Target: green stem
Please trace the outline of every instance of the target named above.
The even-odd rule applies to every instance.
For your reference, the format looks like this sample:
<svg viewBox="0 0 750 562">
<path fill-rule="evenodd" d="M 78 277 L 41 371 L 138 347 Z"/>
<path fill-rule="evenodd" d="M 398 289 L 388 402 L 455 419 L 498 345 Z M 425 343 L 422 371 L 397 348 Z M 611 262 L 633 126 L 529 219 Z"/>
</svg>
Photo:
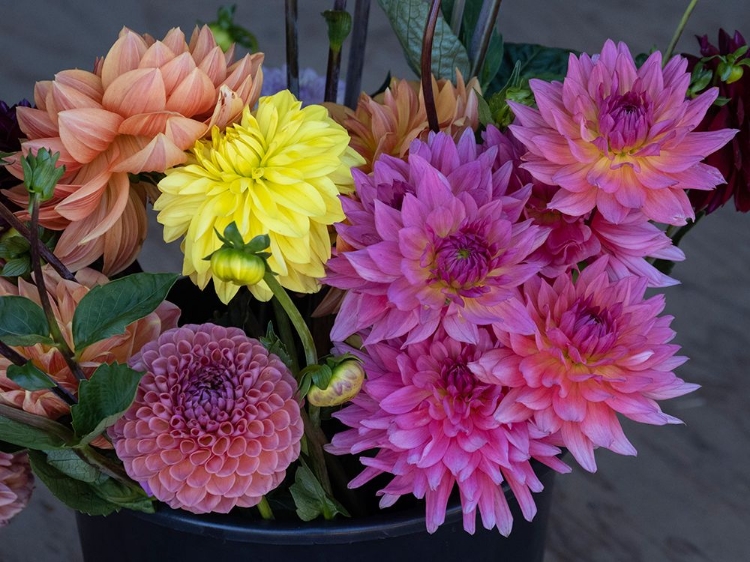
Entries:
<svg viewBox="0 0 750 562">
<path fill-rule="evenodd" d="M 30 360 L 19 353 L 14 349 L 0 340 L 0 354 L 16 365 L 22 367 Z M 49 381 L 55 385 L 48 389 L 70 406 L 77 403 L 77 399 L 64 388 L 60 385 L 58 381 L 53 378 L 47 373 L 45 373 Z"/>
<path fill-rule="evenodd" d="M 32 194 L 30 203 L 31 209 L 31 221 L 29 231 L 29 238 L 32 270 L 34 274 L 34 278 L 42 307 L 48 322 L 51 334 L 56 346 L 63 357 L 70 370 L 79 381 L 87 379 L 74 358 L 73 352 L 64 337 L 56 318 L 47 292 L 41 265 L 41 259 L 39 249 L 42 244 L 39 240 L 38 235 L 39 203 L 39 198 L 37 194 Z"/>
<path fill-rule="evenodd" d="M 273 273 L 267 269 L 264 278 L 264 280 L 284 310 L 291 321 L 302 343 L 305 355 L 306 365 L 314 365 L 318 363 L 318 359 L 313 337 L 304 319 L 285 290 L 279 283 Z"/>
<path fill-rule="evenodd" d="M 274 520 L 275 518 L 272 510 L 265 496 L 263 496 L 260 501 L 257 505 L 257 507 L 261 515 L 264 520 Z"/>
<path fill-rule="evenodd" d="M 476 27 L 473 34 L 470 49 L 470 55 L 472 62 L 471 77 L 478 76 L 483 66 L 501 3 L 501 0 L 484 0 Z"/>
<path fill-rule="evenodd" d="M 333 497 L 333 491 L 329 476 L 323 447 L 327 442 L 325 435 L 320 427 L 313 424 L 306 411 L 302 408 L 301 412 L 304 428 L 304 433 L 308 441 L 308 453 L 311 463 L 311 469 L 328 495 Z"/>
<path fill-rule="evenodd" d="M 279 331 L 279 336 L 287 349 L 292 365 L 292 370 L 296 377 L 299 377 L 300 370 L 297 355 L 296 347 L 288 315 L 277 298 L 272 300 L 277 326 Z"/>
<path fill-rule="evenodd" d="M 143 493 L 143 489 L 130 478 L 125 471 L 123 466 L 103 455 L 90 446 L 87 445 L 82 447 L 78 447 L 74 449 L 79 458 L 96 467 L 103 473 L 121 483 L 129 488 Z"/>
<path fill-rule="evenodd" d="M 0 416 L 4 417 L 13 421 L 30 426 L 56 436 L 66 443 L 71 443 L 75 442 L 75 437 L 73 433 L 64 426 L 54 421 L 44 417 L 29 413 L 23 410 L 10 406 L 4 404 L 0 404 Z"/>
<path fill-rule="evenodd" d="M 663 60 L 663 64 L 666 64 L 672 56 L 677 43 L 692 13 L 698 2 L 698 0 L 691 0 L 684 13 L 666 50 Z"/>
<path fill-rule="evenodd" d="M 432 51 L 435 31 L 440 11 L 440 0 L 432 0 L 432 3 L 424 31 L 421 57 L 421 85 L 429 127 L 431 131 L 436 132 L 440 130 L 435 103 L 432 85 Z"/>
<path fill-rule="evenodd" d="M 298 61 L 299 57 L 298 36 L 298 13 L 297 0 L 286 0 L 285 5 L 286 47 L 287 75 L 287 87 L 297 99 L 299 97 L 299 65 Z"/>
<path fill-rule="evenodd" d="M 42 258 L 54 268 L 62 278 L 71 281 L 76 281 L 75 277 L 59 259 L 42 243 L 38 248 Z M 6 205 L 0 202 L 0 217 L 7 221 L 11 227 L 15 229 L 19 234 L 30 241 L 30 231 Z"/>
</svg>

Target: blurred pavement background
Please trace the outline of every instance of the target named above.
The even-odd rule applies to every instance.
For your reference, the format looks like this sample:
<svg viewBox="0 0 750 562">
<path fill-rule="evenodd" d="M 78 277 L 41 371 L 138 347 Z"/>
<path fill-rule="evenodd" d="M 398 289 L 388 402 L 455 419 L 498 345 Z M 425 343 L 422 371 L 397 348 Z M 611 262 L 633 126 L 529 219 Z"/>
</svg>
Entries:
<svg viewBox="0 0 750 562">
<path fill-rule="evenodd" d="M 557 480 L 545 562 L 744 562 L 750 555 L 750 479 L 746 473 L 750 461 L 750 295 L 750 218 L 726 209 L 708 217 L 681 245 L 689 258 L 673 271 L 682 284 L 667 290 L 668 312 L 676 316 L 677 341 L 692 360 L 678 370 L 683 378 L 703 385 L 697 393 L 665 403 L 666 411 L 683 419 L 687 425 L 653 428 L 628 424 L 625 431 L 639 451 L 638 458 L 621 457 L 605 451 L 598 454 L 599 472 L 591 475 L 579 469 Z M 188 32 L 198 20 L 213 21 L 221 0 L 183 0 L 175 3 L 156 0 L 41 0 L 20 2 L 3 0 L 0 22 L 0 98 L 11 104 L 25 97 L 32 99 L 34 81 L 51 78 L 59 70 L 76 67 L 91 69 L 95 57 L 106 53 L 123 25 L 161 38 L 170 27 L 179 26 Z M 506 0 L 500 9 L 499 28 L 507 41 L 533 42 L 597 53 L 607 38 L 626 41 L 634 52 L 665 49 L 688 0 Z M 81 562 L 73 514 L 39 485 L 29 508 L 0 531 L 0 562 Z M 678 46 L 677 52 L 697 52 L 696 34 L 708 34 L 714 43 L 719 28 L 739 29 L 750 39 L 750 7 L 747 0 L 701 0 Z M 380 85 L 389 70 L 396 76 L 411 76 L 389 24 L 373 1 L 363 87 L 368 92 Z M 238 1 L 236 20 L 256 34 L 269 66 L 280 66 L 284 61 L 283 0 Z M 301 64 L 324 73 L 327 48 L 324 22 L 318 13 L 333 6 L 332 0 L 305 0 L 300 3 Z M 153 230 L 141 262 L 150 270 L 181 269 L 178 248 L 162 246 L 158 229 Z"/>
</svg>

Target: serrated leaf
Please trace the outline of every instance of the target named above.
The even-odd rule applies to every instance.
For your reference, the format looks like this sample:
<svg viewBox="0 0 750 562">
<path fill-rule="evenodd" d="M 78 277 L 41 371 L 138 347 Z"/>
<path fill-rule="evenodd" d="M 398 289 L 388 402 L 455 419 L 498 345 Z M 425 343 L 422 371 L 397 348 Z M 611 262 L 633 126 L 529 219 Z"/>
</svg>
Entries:
<svg viewBox="0 0 750 562">
<path fill-rule="evenodd" d="M 34 474 L 40 479 L 55 496 L 72 509 L 91 515 L 107 515 L 120 509 L 120 507 L 104 499 L 98 495 L 90 484 L 70 477 L 65 474 L 50 464 L 45 453 L 38 451 L 29 451 L 29 457 Z"/>
<path fill-rule="evenodd" d="M 267 328 L 266 335 L 259 338 L 259 340 L 269 353 L 272 353 L 278 356 L 285 365 L 291 369 L 293 366 L 293 362 L 283 342 L 276 334 L 273 329 L 273 325 L 269 321 Z"/>
<path fill-rule="evenodd" d="M 409 66 L 417 75 L 421 74 L 420 68 L 423 36 L 429 12 L 429 5 L 421 0 L 378 0 L 379 4 L 388 17 L 401 45 Z M 443 18 L 438 18 L 433 41 L 432 62 L 431 71 L 438 78 L 446 78 L 455 82 L 455 70 L 457 67 L 464 77 L 468 77 L 470 72 L 469 54 Z"/>
<path fill-rule="evenodd" d="M 2 321 L 0 325 L 0 340 L 11 346 L 26 346 L 45 341 L 49 341 L 49 325 L 41 307 L 29 299 L 21 296 L 8 295 L 0 297 L 0 317 Z"/>
<path fill-rule="evenodd" d="M 81 444 L 88 443 L 97 436 L 107 427 L 115 422 L 132 404 L 142 373 L 134 370 L 126 365 L 115 363 L 109 364 L 101 364 L 90 378 L 81 382 L 79 386 L 78 398 L 79 402 L 71 407 L 72 424 L 77 436 L 81 438 Z"/>
<path fill-rule="evenodd" d="M 78 455 L 73 449 L 61 449 L 47 452 L 47 463 L 67 476 L 80 481 L 90 483 L 96 482 L 103 479 L 103 475 L 99 469 L 93 466 L 82 459 Z"/>
<path fill-rule="evenodd" d="M 315 476 L 302 460 L 295 474 L 295 482 L 289 487 L 294 500 L 298 516 L 304 521 L 310 521 L 321 515 L 326 519 L 332 519 L 337 513 L 349 517 L 349 513 L 338 501 L 328 496 Z"/>
<path fill-rule="evenodd" d="M 129 487 L 114 479 L 109 478 L 100 482 L 91 484 L 96 494 L 107 501 L 116 505 L 143 512 L 150 513 L 154 512 L 153 500 L 147 497 L 144 491 L 133 486 Z"/>
<path fill-rule="evenodd" d="M 28 361 L 22 366 L 11 364 L 6 370 L 7 377 L 18 385 L 27 390 L 41 390 L 55 387 L 55 382 L 51 380 L 49 376 L 34 365 L 31 361 Z"/>
<path fill-rule="evenodd" d="M 74 314 L 72 326 L 75 350 L 78 355 L 89 345 L 112 336 L 124 333 L 127 325 L 153 312 L 165 298 L 168 292 L 179 276 L 175 274 L 136 273 L 91 289 L 81 300 Z"/>
</svg>

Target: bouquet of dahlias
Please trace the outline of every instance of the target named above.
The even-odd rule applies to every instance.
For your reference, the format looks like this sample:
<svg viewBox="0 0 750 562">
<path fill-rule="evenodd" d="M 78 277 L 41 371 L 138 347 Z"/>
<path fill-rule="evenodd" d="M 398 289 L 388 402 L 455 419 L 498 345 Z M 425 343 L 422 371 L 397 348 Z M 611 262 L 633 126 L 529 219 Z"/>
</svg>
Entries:
<svg viewBox="0 0 750 562">
<path fill-rule="evenodd" d="M 356 489 L 374 480 L 383 509 L 410 495 L 423 501 L 427 531 L 442 525 L 450 497 L 459 500 L 467 533 L 480 525 L 510 535 L 513 519 L 505 491 L 510 490 L 525 520 L 534 518 L 539 464 L 565 474 L 573 463 L 593 473 L 597 448 L 635 455 L 619 418 L 655 425 L 678 423 L 658 403 L 697 389 L 674 374 L 682 362 L 662 295 L 646 296 L 647 289 L 672 286 L 671 265 L 685 257 L 676 244 L 699 219 L 733 198 L 739 211 L 750 210 L 750 119 L 741 111 L 750 95 L 750 56 L 742 35 L 721 33 L 718 48 L 703 37 L 700 56 L 632 53 L 625 44 L 608 41 L 593 55 L 502 41 L 494 28 L 500 1 L 417 1 L 380 0 L 420 81 L 392 78 L 373 94 L 359 93 L 364 44 L 351 50 L 345 84 L 338 79 L 343 39 L 363 37 L 368 11 L 346 12 L 339 2 L 325 14 L 331 43 L 327 76 L 322 79 L 299 70 L 294 1 L 287 2 L 287 66 L 265 71 L 252 34 L 232 22 L 233 9 L 187 35 L 175 27 L 159 39 L 124 28 L 110 50 L 88 70 L 65 70 L 36 86 L 32 102 L 0 106 L 4 165 L 0 172 L 0 525 L 28 502 L 32 472 L 66 504 L 89 515 L 106 515 L 124 508 L 149 512 L 161 504 L 199 514 L 244 509 L 265 520 L 295 512 L 303 520 L 365 515 Z M 147 232 L 147 205 L 154 205 L 166 243 L 179 242 L 184 259 L 181 274 L 141 272 L 137 260 Z"/>
</svg>

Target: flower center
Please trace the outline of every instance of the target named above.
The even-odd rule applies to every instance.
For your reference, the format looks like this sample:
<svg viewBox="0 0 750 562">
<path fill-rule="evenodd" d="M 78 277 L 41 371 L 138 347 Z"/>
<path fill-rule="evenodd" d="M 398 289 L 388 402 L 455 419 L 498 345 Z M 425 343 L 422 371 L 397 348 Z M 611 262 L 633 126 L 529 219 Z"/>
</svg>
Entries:
<svg viewBox="0 0 750 562">
<path fill-rule="evenodd" d="M 471 288 L 484 280 L 489 273 L 492 261 L 492 252 L 483 238 L 472 232 L 461 232 L 439 240 L 436 245 L 433 276 L 437 279 L 456 289 Z"/>
<path fill-rule="evenodd" d="M 195 428 L 208 431 L 215 431 L 222 422 L 229 420 L 230 415 L 236 406 L 235 391 L 231 374 L 227 368 L 221 365 L 197 366 L 183 383 L 176 401 L 179 407 L 178 411 L 182 414 L 189 428 Z"/>
<path fill-rule="evenodd" d="M 600 133 L 607 141 L 609 151 L 623 156 L 630 151 L 639 148 L 647 138 L 652 119 L 652 105 L 644 93 L 631 91 L 622 95 L 614 94 L 605 99 L 602 103 L 599 118 Z"/>
</svg>

